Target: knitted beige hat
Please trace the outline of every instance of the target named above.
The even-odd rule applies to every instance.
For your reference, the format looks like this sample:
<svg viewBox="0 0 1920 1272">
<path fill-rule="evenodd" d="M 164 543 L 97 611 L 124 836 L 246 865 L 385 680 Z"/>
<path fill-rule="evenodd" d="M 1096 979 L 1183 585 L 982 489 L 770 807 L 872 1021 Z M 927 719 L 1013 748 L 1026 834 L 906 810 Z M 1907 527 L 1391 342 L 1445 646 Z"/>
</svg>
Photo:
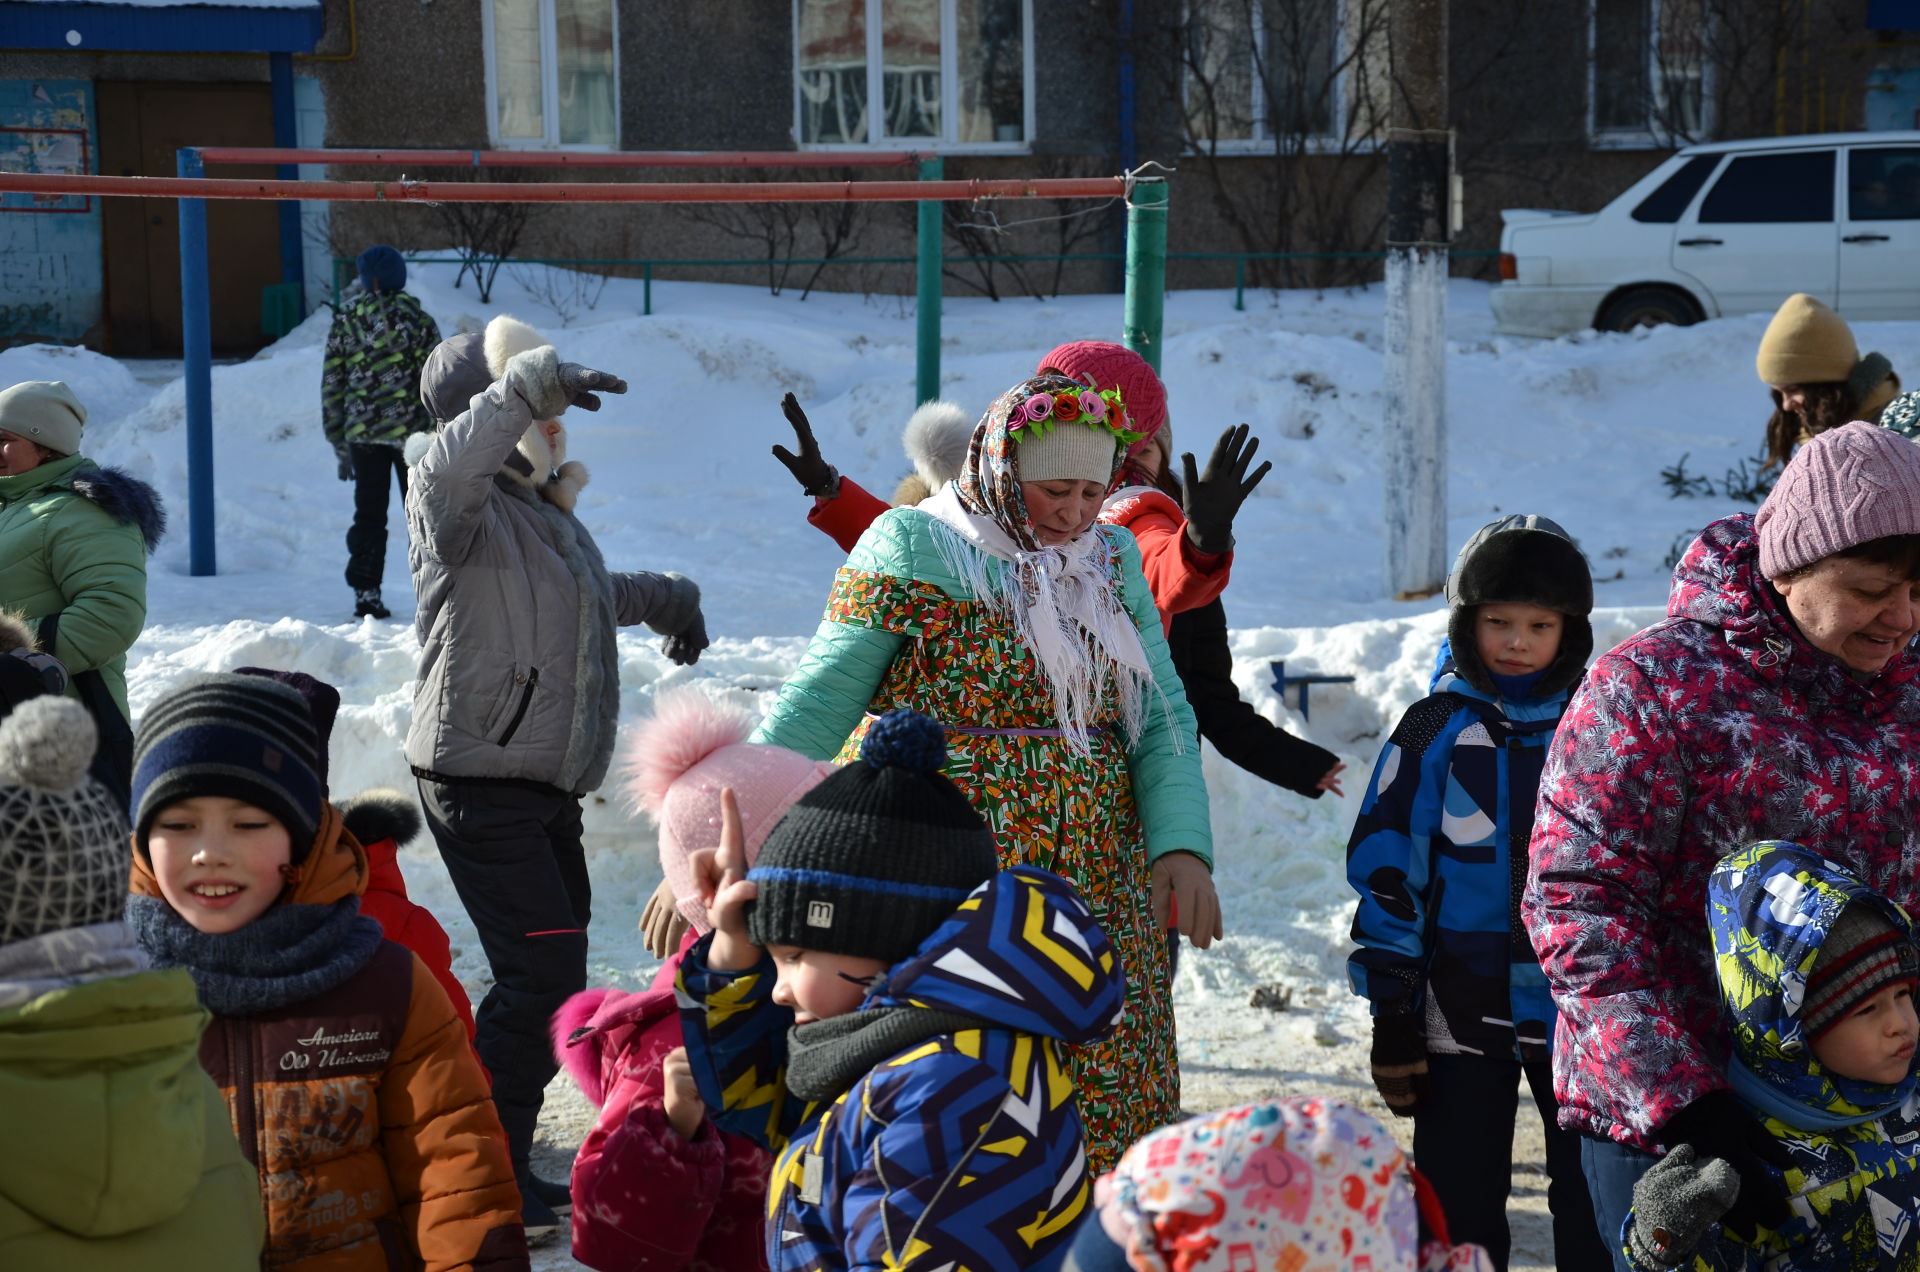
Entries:
<svg viewBox="0 0 1920 1272">
<path fill-rule="evenodd" d="M 1059 424 L 1037 437 L 1023 436 L 1016 450 L 1019 480 L 1026 482 L 1071 480 L 1095 481 L 1104 486 L 1111 480 L 1118 441 L 1114 434 L 1101 427 L 1075 422 Z"/>
<path fill-rule="evenodd" d="M 68 386 L 58 381 L 28 381 L 16 384 L 0 392 L 0 430 L 27 439 L 63 456 L 78 453 L 87 413 Z"/>
<path fill-rule="evenodd" d="M 1755 359 L 1759 379 L 1772 386 L 1844 382 L 1850 378 L 1859 359 L 1856 343 L 1848 325 L 1833 309 L 1810 295 L 1801 293 L 1790 296 L 1775 314 L 1763 336 Z"/>
</svg>

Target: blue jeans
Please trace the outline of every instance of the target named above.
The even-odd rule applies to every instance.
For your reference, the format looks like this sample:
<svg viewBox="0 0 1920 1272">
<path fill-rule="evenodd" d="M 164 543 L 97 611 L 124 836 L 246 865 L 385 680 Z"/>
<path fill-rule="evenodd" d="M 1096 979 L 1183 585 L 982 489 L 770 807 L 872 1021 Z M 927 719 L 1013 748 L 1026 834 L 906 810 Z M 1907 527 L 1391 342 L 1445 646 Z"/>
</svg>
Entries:
<svg viewBox="0 0 1920 1272">
<path fill-rule="evenodd" d="M 1579 1139 L 1581 1165 L 1591 1195 L 1594 1216 L 1608 1248 L 1616 1272 L 1631 1272 L 1623 1250 L 1622 1232 L 1633 1203 L 1633 1189 L 1641 1177 L 1658 1161 L 1657 1157 L 1628 1146 L 1582 1134 Z"/>
<path fill-rule="evenodd" d="M 1453 1242 L 1485 1246 L 1495 1268 L 1503 1272 L 1508 1266 L 1511 1239 L 1506 1210 L 1510 1191 L 1518 1086 L 1524 1074 L 1545 1126 L 1545 1151 L 1557 1270 L 1561 1272 L 1602 1272 L 1611 1265 L 1595 1227 L 1576 1136 L 1558 1127 L 1550 1061 L 1544 1059 L 1524 1064 L 1516 1059 L 1467 1055 L 1433 1054 L 1428 1057 L 1433 1096 L 1414 1117 L 1413 1156 L 1438 1198 Z"/>
</svg>

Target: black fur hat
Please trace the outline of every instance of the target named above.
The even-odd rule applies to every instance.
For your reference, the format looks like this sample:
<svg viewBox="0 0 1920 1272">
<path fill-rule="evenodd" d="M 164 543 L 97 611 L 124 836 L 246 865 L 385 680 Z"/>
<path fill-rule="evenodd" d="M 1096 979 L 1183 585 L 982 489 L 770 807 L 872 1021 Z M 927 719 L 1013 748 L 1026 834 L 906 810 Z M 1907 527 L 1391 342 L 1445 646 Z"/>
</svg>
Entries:
<svg viewBox="0 0 1920 1272">
<path fill-rule="evenodd" d="M 1488 694 L 1498 691 L 1479 655 L 1475 635 L 1476 608 L 1482 604 L 1507 603 L 1533 604 L 1559 612 L 1566 617 L 1559 652 L 1534 691 L 1539 697 L 1555 693 L 1577 682 L 1593 650 L 1593 636 L 1589 616 L 1593 606 L 1593 584 L 1588 563 L 1565 529 L 1544 516 L 1508 515 L 1479 529 L 1461 549 L 1446 583 L 1446 595 L 1451 612 L 1448 633 L 1455 668 L 1468 683 Z"/>
</svg>

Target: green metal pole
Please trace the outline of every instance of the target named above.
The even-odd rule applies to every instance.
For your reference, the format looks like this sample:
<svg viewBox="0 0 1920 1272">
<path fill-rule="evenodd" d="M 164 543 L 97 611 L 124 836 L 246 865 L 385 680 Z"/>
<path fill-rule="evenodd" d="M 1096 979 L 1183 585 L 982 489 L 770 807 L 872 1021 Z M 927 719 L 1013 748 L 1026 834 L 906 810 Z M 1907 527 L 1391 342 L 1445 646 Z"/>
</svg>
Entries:
<svg viewBox="0 0 1920 1272">
<path fill-rule="evenodd" d="M 1164 311 L 1167 203 L 1168 193 L 1164 178 L 1142 178 L 1135 183 L 1129 204 L 1125 275 L 1124 345 L 1139 354 L 1156 372 L 1160 369 Z"/>
<path fill-rule="evenodd" d="M 1246 259 L 1243 255 L 1237 259 L 1235 265 L 1235 289 L 1234 310 L 1239 311 L 1244 311 L 1244 290 L 1246 263 Z"/>
<path fill-rule="evenodd" d="M 651 316 L 651 303 L 653 272 L 653 263 L 649 261 L 643 265 L 643 316 Z"/>
<path fill-rule="evenodd" d="M 942 243 L 943 223 L 942 204 L 934 200 L 923 200 L 918 204 L 916 273 L 917 289 L 916 315 L 917 321 L 916 402 L 923 403 L 939 397 L 941 380 L 941 347 Z M 941 180 L 943 175 L 943 160 L 938 156 L 920 159 L 919 174 L 920 180 Z"/>
</svg>

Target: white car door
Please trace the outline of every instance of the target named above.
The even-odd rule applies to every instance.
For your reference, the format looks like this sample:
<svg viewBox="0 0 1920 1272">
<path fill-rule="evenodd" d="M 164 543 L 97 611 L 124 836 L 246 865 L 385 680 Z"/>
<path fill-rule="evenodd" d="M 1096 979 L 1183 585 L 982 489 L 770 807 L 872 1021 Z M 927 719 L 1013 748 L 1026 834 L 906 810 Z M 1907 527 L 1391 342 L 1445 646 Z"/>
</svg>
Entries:
<svg viewBox="0 0 1920 1272">
<path fill-rule="evenodd" d="M 1845 210 L 1840 226 L 1839 269 L 1839 310 L 1850 319 L 1920 319 L 1920 147 L 1863 145 L 1847 149 Z"/>
<path fill-rule="evenodd" d="M 1838 234 L 1834 217 L 1836 178 L 1834 149 L 1821 147 L 1798 150 L 1732 154 L 1696 205 L 1676 224 L 1671 259 L 1676 269 L 1697 279 L 1725 316 L 1773 310 L 1789 295 L 1804 291 L 1829 304 L 1836 303 Z"/>
</svg>

